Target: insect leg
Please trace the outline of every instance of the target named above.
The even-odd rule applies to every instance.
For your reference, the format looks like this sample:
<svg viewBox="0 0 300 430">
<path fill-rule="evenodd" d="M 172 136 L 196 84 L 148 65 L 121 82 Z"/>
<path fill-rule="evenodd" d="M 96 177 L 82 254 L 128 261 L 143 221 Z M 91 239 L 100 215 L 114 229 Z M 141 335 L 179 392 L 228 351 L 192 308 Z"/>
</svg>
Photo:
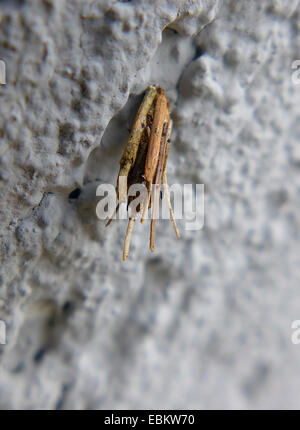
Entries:
<svg viewBox="0 0 300 430">
<path fill-rule="evenodd" d="M 146 159 L 145 168 L 145 177 L 147 182 L 152 183 L 157 167 L 158 160 L 160 151 L 162 134 L 163 129 L 166 115 L 168 115 L 167 100 L 165 94 L 163 90 L 158 88 L 158 93 L 154 112 L 153 121 L 151 129 L 151 133 L 149 141 L 149 146 Z"/>
<path fill-rule="evenodd" d="M 154 101 L 157 91 L 155 87 L 151 86 L 147 88 L 142 104 L 139 109 L 134 123 L 126 146 L 120 161 L 120 168 L 117 181 L 117 193 L 118 199 L 122 202 L 126 202 L 127 190 L 127 179 L 129 172 L 135 161 L 137 154 L 140 142 L 146 123 L 147 115 Z M 119 177 L 124 177 L 125 180 L 119 182 Z"/>
<path fill-rule="evenodd" d="M 128 224 L 125 238 L 124 242 L 123 253 L 123 260 L 124 262 L 127 258 L 129 254 L 130 245 L 132 232 L 133 230 L 134 224 L 136 220 L 136 216 L 132 216 L 134 217 L 130 217 L 129 220 Z"/>
<path fill-rule="evenodd" d="M 160 147 L 159 157 L 153 187 L 154 187 L 153 192 L 153 199 L 152 214 L 150 232 L 150 250 L 154 251 L 155 232 L 156 220 L 156 216 L 159 204 L 160 188 L 162 182 L 162 178 L 165 161 L 167 141 L 169 134 L 169 127 L 170 123 L 169 116 L 165 116 L 166 123 L 164 122 Z"/>
<path fill-rule="evenodd" d="M 164 191 L 166 196 L 169 208 L 170 214 L 170 218 L 175 231 L 176 236 L 179 240 L 180 238 L 180 234 L 176 223 L 174 214 L 171 203 L 169 191 L 167 182 L 167 178 L 166 171 L 164 171 L 163 178 Z"/>
</svg>

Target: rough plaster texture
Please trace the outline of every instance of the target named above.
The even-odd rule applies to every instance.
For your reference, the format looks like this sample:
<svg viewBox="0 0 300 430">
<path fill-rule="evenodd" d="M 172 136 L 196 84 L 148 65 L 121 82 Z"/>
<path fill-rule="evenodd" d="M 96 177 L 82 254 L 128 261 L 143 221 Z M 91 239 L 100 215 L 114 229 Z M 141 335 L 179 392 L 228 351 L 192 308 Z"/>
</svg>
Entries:
<svg viewBox="0 0 300 430">
<path fill-rule="evenodd" d="M 7 323 L 7 344 L 0 346 L 0 408 L 20 408 L 300 408 L 300 346 L 291 342 L 291 322 L 300 318 L 299 290 L 300 284 L 300 154 L 299 149 L 300 125 L 299 85 L 293 84 L 291 63 L 300 57 L 300 17 L 298 0 L 235 1 L 199 0 L 113 1 L 17 0 L 0 2 L 0 57 L 7 65 L 7 84 L 0 86 L 0 220 L 1 224 L 0 319 Z M 133 237 L 131 257 L 125 264 L 121 262 L 122 243 L 126 226 L 125 221 L 114 222 L 108 230 L 95 214 L 97 185 L 102 182 L 115 183 L 119 158 L 143 90 L 150 83 L 163 85 L 172 101 L 174 125 L 169 162 L 169 183 L 205 183 L 205 227 L 198 232 L 185 231 L 183 222 L 179 222 L 183 240 L 177 241 L 168 222 L 159 220 L 155 254 L 148 250 L 148 226 L 137 225 Z"/>
</svg>

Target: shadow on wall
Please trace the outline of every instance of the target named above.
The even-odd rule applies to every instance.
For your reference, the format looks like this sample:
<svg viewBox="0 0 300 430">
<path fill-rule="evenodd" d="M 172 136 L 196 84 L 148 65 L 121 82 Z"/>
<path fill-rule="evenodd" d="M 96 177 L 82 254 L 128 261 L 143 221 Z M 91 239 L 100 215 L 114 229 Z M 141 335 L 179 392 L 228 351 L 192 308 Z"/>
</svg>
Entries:
<svg viewBox="0 0 300 430">
<path fill-rule="evenodd" d="M 163 31 L 162 42 L 154 56 L 147 66 L 146 69 L 140 72 L 142 83 L 140 87 L 130 95 L 126 104 L 114 118 L 112 118 L 104 133 L 99 147 L 92 151 L 86 164 L 86 168 L 84 178 L 84 184 L 97 180 L 109 183 L 115 184 L 118 172 L 119 164 L 119 160 L 124 149 L 137 111 L 143 96 L 143 92 L 147 86 L 152 84 L 164 86 L 173 108 L 177 98 L 177 86 L 183 70 L 198 54 L 197 48 L 191 44 L 190 38 L 181 36 L 176 31 L 169 29 Z"/>
</svg>

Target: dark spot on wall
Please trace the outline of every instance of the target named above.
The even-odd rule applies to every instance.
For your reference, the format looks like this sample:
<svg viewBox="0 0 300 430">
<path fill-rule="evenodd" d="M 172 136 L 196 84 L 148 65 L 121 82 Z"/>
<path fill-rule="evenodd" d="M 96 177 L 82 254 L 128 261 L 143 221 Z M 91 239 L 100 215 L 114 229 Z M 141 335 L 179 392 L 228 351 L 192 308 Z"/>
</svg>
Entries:
<svg viewBox="0 0 300 430">
<path fill-rule="evenodd" d="M 89 91 L 86 81 L 83 79 L 81 79 L 79 83 L 80 87 L 80 92 L 82 97 L 88 98 L 89 96 Z"/>
<path fill-rule="evenodd" d="M 122 28 L 123 32 L 128 33 L 131 29 L 130 24 L 128 22 L 124 22 Z"/>
<path fill-rule="evenodd" d="M 269 204 L 272 208 L 277 209 L 284 205 L 288 200 L 289 196 L 288 197 L 288 192 L 284 189 L 277 189 L 279 190 L 274 190 L 268 193 L 268 196 L 267 194 Z"/>
<path fill-rule="evenodd" d="M 69 315 L 72 311 L 74 308 L 73 303 L 71 301 L 67 301 L 63 304 L 62 309 L 62 310 L 65 315 Z"/>
<path fill-rule="evenodd" d="M 42 347 L 43 348 L 38 349 L 34 355 L 33 358 L 34 362 L 38 363 L 42 362 L 42 361 L 44 358 L 46 351 L 46 349 Z"/>
<path fill-rule="evenodd" d="M 73 101 L 72 99 L 71 106 L 72 110 L 76 112 L 76 113 L 80 113 L 81 111 L 81 101 L 78 99 L 74 99 Z"/>
<path fill-rule="evenodd" d="M 195 52 L 194 55 L 193 60 L 195 60 L 202 56 L 206 51 L 203 45 L 198 45 L 200 46 L 196 46 Z"/>
<path fill-rule="evenodd" d="M 53 10 L 53 5 L 50 0 L 43 0 L 43 3 L 46 13 L 51 14 Z"/>
<path fill-rule="evenodd" d="M 68 153 L 69 145 L 70 143 L 74 141 L 74 128 L 72 124 L 68 123 L 64 123 L 59 125 L 59 131 L 58 135 L 59 139 L 59 146 L 57 152 L 63 155 Z"/>
<path fill-rule="evenodd" d="M 80 197 L 81 192 L 80 188 L 77 188 L 73 190 L 69 195 L 69 199 L 78 199 L 79 195 Z"/>
</svg>

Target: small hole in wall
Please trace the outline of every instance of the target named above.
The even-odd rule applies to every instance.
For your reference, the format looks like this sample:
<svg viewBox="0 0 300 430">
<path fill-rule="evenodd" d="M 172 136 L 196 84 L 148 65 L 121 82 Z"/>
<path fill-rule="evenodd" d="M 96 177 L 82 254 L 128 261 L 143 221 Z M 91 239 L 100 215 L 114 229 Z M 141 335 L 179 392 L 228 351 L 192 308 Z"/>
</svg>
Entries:
<svg viewBox="0 0 300 430">
<path fill-rule="evenodd" d="M 73 190 L 69 195 L 69 199 L 78 199 L 79 195 L 80 197 L 81 192 L 80 188 L 77 188 Z"/>
<path fill-rule="evenodd" d="M 66 314 L 70 314 L 72 311 L 74 307 L 72 302 L 71 301 L 67 301 L 63 304 L 62 309 L 63 313 Z"/>
<path fill-rule="evenodd" d="M 33 358 L 34 362 L 38 363 L 42 361 L 45 355 L 46 351 L 46 349 L 42 347 L 43 348 L 41 348 L 35 353 Z"/>
<path fill-rule="evenodd" d="M 205 54 L 205 50 L 206 51 L 204 46 L 202 45 L 198 45 L 200 46 L 196 46 L 195 53 L 193 59 L 194 60 L 198 59 L 200 57 Z"/>
</svg>

